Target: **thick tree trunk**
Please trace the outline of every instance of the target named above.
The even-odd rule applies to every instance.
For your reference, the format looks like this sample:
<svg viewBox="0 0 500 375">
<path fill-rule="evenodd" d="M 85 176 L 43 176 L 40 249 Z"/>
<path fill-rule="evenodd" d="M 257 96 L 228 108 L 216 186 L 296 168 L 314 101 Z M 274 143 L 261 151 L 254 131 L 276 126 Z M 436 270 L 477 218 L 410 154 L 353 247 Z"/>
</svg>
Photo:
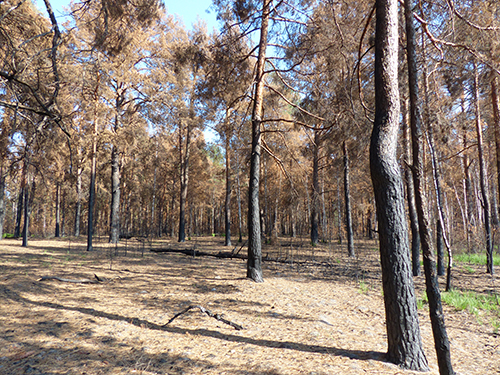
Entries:
<svg viewBox="0 0 500 375">
<path fill-rule="evenodd" d="M 415 33 L 412 9 L 412 0 L 404 0 L 406 22 L 408 70 L 410 101 L 410 119 L 412 139 L 413 161 L 413 178 L 415 194 L 415 200 L 419 224 L 419 229 L 424 261 L 424 270 L 426 282 L 426 290 L 429 302 L 429 310 L 440 374 L 445 375 L 450 375 L 454 374 L 451 363 L 449 343 L 445 326 L 438 281 L 436 271 L 431 239 L 429 231 L 429 221 L 424 210 L 427 205 L 423 181 L 424 177 L 423 150 L 423 134 L 418 101 L 419 97 L 418 92 L 417 62 L 415 42 Z"/>
<path fill-rule="evenodd" d="M 415 292 L 412 276 L 404 201 L 403 183 L 396 154 L 397 148 L 399 121 L 398 58 L 398 0 L 377 0 L 376 7 L 375 64 L 375 118 L 370 147 L 370 167 L 376 202 L 380 247 L 380 252 L 388 344 L 388 360 L 405 368 L 419 371 L 428 370 L 427 363 L 423 350 L 420 333 Z"/>
<path fill-rule="evenodd" d="M 319 238 L 319 171 L 319 158 L 320 140 L 320 136 L 319 131 L 316 130 L 314 133 L 313 156 L 312 186 L 311 218 L 311 244 L 314 246 L 318 244 Z"/>
<path fill-rule="evenodd" d="M 491 96 L 493 111 L 493 123 L 495 138 L 496 153 L 497 175 L 498 202 L 500 202 L 500 112 L 498 94 L 496 82 L 496 74 L 492 71 L 491 88 Z M 500 214 L 500 205 L 493 208 Z"/>
<path fill-rule="evenodd" d="M 3 236 L 4 221 L 6 212 L 5 205 L 5 188 L 6 174 L 3 166 L 0 166 L 0 240 L 2 240 Z"/>
<path fill-rule="evenodd" d="M 59 238 L 61 236 L 60 231 L 60 225 L 61 197 L 61 184 L 58 182 L 56 185 L 56 212 L 55 233 L 55 238 Z"/>
<path fill-rule="evenodd" d="M 347 146 L 345 141 L 343 142 L 344 164 L 344 190 L 346 218 L 346 232 L 348 249 L 348 253 L 349 257 L 355 257 L 353 232 L 352 223 L 351 203 L 350 194 L 350 187 L 349 164 L 349 159 Z"/>
<path fill-rule="evenodd" d="M 119 153 L 117 145 L 113 145 L 111 155 L 111 195 L 110 218 L 110 232 L 109 243 L 113 244 L 117 244 L 119 242 L 120 230 L 120 172 Z"/>
<path fill-rule="evenodd" d="M 476 117 L 476 126 L 478 149 L 480 179 L 480 183 L 485 227 L 486 244 L 487 266 L 487 273 L 494 275 L 493 260 L 492 232 L 491 229 L 490 204 L 486 179 L 487 178 L 485 162 L 483 152 L 483 140 L 481 120 L 480 115 L 479 96 L 478 69 L 476 64 L 474 64 L 474 97 Z"/>
<path fill-rule="evenodd" d="M 418 224 L 418 218 L 415 205 L 415 194 L 412 174 L 410 166 L 412 163 L 412 159 L 410 143 L 411 142 L 408 121 L 406 100 L 404 106 L 405 113 L 403 115 L 403 133 L 404 151 L 406 159 L 406 165 L 404 169 L 407 195 L 408 210 L 410 221 L 411 233 L 412 237 L 411 244 L 412 266 L 412 272 L 413 276 L 420 276 L 421 272 L 420 267 L 420 238 Z"/>
<path fill-rule="evenodd" d="M 260 167 L 261 155 L 261 123 L 263 114 L 264 72 L 267 44 L 268 26 L 270 15 L 272 0 L 263 0 L 263 5 L 261 26 L 258 58 L 257 63 L 255 81 L 255 90 L 252 114 L 252 143 L 250 163 L 249 194 L 248 217 L 248 246 L 247 277 L 257 282 L 263 282 L 262 267 L 262 247 L 259 196 Z"/>
</svg>

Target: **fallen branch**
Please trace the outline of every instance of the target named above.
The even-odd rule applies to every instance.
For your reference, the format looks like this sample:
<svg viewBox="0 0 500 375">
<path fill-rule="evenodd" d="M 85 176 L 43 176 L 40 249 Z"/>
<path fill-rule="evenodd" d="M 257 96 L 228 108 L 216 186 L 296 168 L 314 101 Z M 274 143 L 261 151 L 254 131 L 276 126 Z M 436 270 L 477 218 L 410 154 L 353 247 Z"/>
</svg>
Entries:
<svg viewBox="0 0 500 375">
<path fill-rule="evenodd" d="M 55 276 L 43 276 L 37 281 L 53 280 L 57 280 L 61 282 L 77 283 L 90 284 L 97 284 L 104 281 L 104 279 L 99 277 L 95 274 L 94 275 L 95 279 L 67 279 Z"/>
<path fill-rule="evenodd" d="M 195 257 L 198 256 L 205 256 L 219 258 L 228 258 L 247 259 L 247 255 L 241 255 L 237 253 L 235 254 L 232 252 L 226 252 L 212 253 L 199 251 L 192 249 L 176 249 L 166 248 L 164 249 L 151 249 L 150 251 L 158 253 L 168 252 L 169 253 L 179 253 Z"/>
<path fill-rule="evenodd" d="M 242 326 L 225 319 L 219 314 L 215 314 L 213 313 L 209 310 L 200 305 L 192 305 L 180 312 L 175 315 L 162 327 L 164 327 L 168 325 L 174 320 L 181 315 L 182 315 L 193 309 L 194 309 L 198 308 L 201 312 L 206 314 L 206 315 L 224 323 L 231 326 L 237 330 L 241 330 L 245 329 Z"/>
</svg>

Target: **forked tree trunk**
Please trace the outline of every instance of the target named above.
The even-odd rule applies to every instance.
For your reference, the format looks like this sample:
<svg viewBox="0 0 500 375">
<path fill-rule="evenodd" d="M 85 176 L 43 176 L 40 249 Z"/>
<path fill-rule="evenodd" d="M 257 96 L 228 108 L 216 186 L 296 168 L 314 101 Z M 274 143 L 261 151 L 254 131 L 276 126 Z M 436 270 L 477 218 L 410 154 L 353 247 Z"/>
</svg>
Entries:
<svg viewBox="0 0 500 375">
<path fill-rule="evenodd" d="M 415 292 L 412 278 L 407 226 L 405 216 L 404 194 L 403 183 L 396 154 L 397 148 L 400 110 L 399 105 L 398 72 L 398 0 L 376 0 L 375 69 L 375 118 L 370 147 L 370 167 L 376 203 L 380 246 L 380 256 L 385 307 L 388 345 L 387 359 L 407 369 L 419 371 L 428 370 L 421 339 Z"/>
<path fill-rule="evenodd" d="M 426 284 L 426 291 L 429 302 L 429 311 L 440 375 L 454 375 L 451 362 L 449 342 L 445 326 L 438 281 L 436 271 L 428 218 L 425 209 L 427 205 L 424 187 L 423 138 L 422 124 L 418 107 L 419 103 L 416 48 L 415 43 L 415 33 L 412 9 L 413 9 L 412 0 L 404 0 L 406 26 L 408 70 L 410 101 L 410 119 L 412 139 L 413 161 L 413 179 L 415 191 L 415 200 L 419 224 L 419 229 L 424 262 L 424 269 Z"/>
<path fill-rule="evenodd" d="M 256 69 L 255 84 L 255 90 L 252 114 L 252 144 L 250 162 L 249 195 L 248 216 L 248 246 L 247 277 L 257 282 L 263 282 L 262 267 L 262 246 L 260 216 L 259 193 L 260 170 L 261 158 L 261 123 L 263 114 L 264 72 L 267 44 L 268 26 L 270 15 L 272 0 L 263 0 L 263 7 L 260 34 L 259 51 Z"/>
<path fill-rule="evenodd" d="M 343 142 L 344 164 L 344 190 L 346 218 L 346 232 L 348 249 L 348 253 L 349 257 L 355 257 L 353 232 L 352 223 L 351 203 L 350 196 L 350 187 L 349 164 L 349 159 L 347 146 L 345 141 Z"/>
<path fill-rule="evenodd" d="M 483 140 L 481 120 L 480 115 L 479 94 L 478 71 L 477 65 L 474 62 L 474 86 L 473 90 L 474 94 L 475 109 L 476 115 L 476 126 L 478 149 L 479 162 L 480 182 L 485 227 L 486 245 L 487 267 L 487 273 L 494 275 L 493 258 L 492 233 L 491 228 L 490 205 L 486 177 L 487 176 L 485 162 L 483 152 Z"/>
</svg>

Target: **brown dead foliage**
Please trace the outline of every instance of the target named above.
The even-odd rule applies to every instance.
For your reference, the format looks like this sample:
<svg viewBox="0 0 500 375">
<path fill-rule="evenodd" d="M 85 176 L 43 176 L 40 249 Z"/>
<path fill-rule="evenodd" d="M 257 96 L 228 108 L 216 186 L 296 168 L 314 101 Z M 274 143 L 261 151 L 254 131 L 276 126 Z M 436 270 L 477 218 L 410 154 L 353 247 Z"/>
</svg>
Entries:
<svg viewBox="0 0 500 375">
<path fill-rule="evenodd" d="M 356 245 L 358 259 L 349 259 L 341 245 L 324 244 L 313 248 L 304 240 L 280 239 L 280 245 L 265 248 L 263 253 L 281 262 L 265 262 L 265 283 L 257 284 L 245 279 L 245 262 L 237 259 L 218 259 L 210 257 L 192 257 L 181 254 L 149 252 L 151 248 L 184 248 L 216 252 L 229 250 L 222 246 L 223 239 L 205 237 L 179 244 L 165 240 L 143 241 L 125 240 L 117 247 L 98 242 L 95 252 L 86 253 L 84 243 L 75 239 L 31 241 L 29 248 L 22 248 L 18 240 L 1 240 L 0 248 L 0 374 L 314 374 L 413 374 L 384 361 L 386 346 L 384 313 L 376 242 L 360 241 Z M 454 367 L 459 374 L 491 374 L 500 372 L 500 339 L 490 322 L 500 318 L 492 313 L 482 313 L 477 317 L 468 312 L 445 307 Z M 454 272 L 454 286 L 480 291 L 498 291 L 498 282 L 485 274 L 482 268 L 470 266 L 466 270 L 460 266 Z M 419 311 L 423 339 L 432 374 L 438 374 L 428 313 L 425 307 Z M 244 327 L 241 332 L 208 316 L 196 309 L 180 316 L 167 326 L 163 324 L 190 305 L 200 305 Z M 65 279 L 93 279 L 95 273 L 102 281 L 96 284 L 67 283 L 54 279 L 39 281 L 42 276 L 53 276 Z M 416 277 L 417 295 L 422 296 L 423 277 Z"/>
</svg>

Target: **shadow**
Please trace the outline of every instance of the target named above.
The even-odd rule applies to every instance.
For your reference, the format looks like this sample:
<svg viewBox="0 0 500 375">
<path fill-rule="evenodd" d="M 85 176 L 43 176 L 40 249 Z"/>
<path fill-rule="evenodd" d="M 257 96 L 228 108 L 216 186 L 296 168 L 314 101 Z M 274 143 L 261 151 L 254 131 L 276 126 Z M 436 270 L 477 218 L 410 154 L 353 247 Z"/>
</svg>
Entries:
<svg viewBox="0 0 500 375">
<path fill-rule="evenodd" d="M 90 308 L 65 306 L 61 304 L 49 302 L 39 302 L 30 300 L 19 295 L 15 292 L 4 288 L 7 298 L 36 306 L 40 306 L 60 310 L 74 311 L 96 317 L 100 317 L 117 321 L 123 321 L 134 325 L 138 327 L 167 332 L 176 334 L 211 337 L 221 340 L 258 346 L 272 348 L 279 348 L 311 353 L 321 353 L 353 359 L 366 360 L 375 360 L 385 362 L 385 353 L 370 351 L 353 350 L 327 346 L 315 345 L 308 345 L 295 342 L 257 339 L 231 334 L 224 334 L 216 331 L 205 329 L 192 329 L 178 328 L 171 326 L 159 325 L 146 320 L 133 317 L 128 317 L 117 314 L 109 313 Z"/>
</svg>

